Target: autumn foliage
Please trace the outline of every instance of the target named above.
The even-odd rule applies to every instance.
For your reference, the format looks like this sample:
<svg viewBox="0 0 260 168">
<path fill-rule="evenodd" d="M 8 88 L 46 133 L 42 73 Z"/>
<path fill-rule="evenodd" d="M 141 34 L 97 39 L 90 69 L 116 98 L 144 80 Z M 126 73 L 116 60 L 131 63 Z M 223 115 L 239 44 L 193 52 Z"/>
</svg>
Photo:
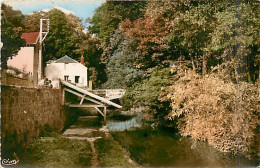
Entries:
<svg viewBox="0 0 260 168">
<path fill-rule="evenodd" d="M 152 18 L 147 16 L 139 19 L 133 22 L 132 22 L 128 19 L 124 20 L 119 26 L 119 29 L 130 37 L 134 39 L 138 42 L 138 46 L 137 49 L 140 53 L 141 56 L 137 62 L 137 66 L 140 68 L 149 68 L 157 66 L 159 62 L 161 62 L 167 60 L 167 51 L 169 47 L 164 39 L 164 36 L 168 33 L 169 29 L 169 27 L 168 29 L 169 23 L 167 19 L 161 16 L 156 17 L 158 18 Z"/>
<path fill-rule="evenodd" d="M 172 86 L 165 88 L 165 92 L 167 92 L 167 97 L 171 102 L 172 111 L 168 114 L 168 118 L 171 119 L 178 118 L 178 129 L 183 136 L 190 136 L 196 140 L 203 140 L 214 146 L 222 151 L 227 152 L 237 153 L 254 156 L 258 154 L 256 129 L 258 125 L 258 120 L 260 109 L 260 91 L 257 86 L 243 82 L 236 84 L 230 82 L 226 82 L 220 78 L 215 74 L 213 74 L 203 77 L 189 70 L 186 73 L 181 71 L 175 75 L 179 78 Z"/>
</svg>

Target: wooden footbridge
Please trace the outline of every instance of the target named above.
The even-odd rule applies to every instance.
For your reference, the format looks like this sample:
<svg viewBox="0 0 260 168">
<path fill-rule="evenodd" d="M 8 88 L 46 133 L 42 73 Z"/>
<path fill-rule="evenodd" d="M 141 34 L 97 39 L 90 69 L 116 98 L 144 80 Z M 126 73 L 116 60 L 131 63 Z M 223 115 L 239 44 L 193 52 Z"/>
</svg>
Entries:
<svg viewBox="0 0 260 168">
<path fill-rule="evenodd" d="M 115 99 L 122 97 L 125 92 L 123 89 L 119 89 L 99 90 L 87 90 L 79 87 L 69 82 L 62 80 L 61 79 L 63 97 L 62 95 L 62 103 L 63 105 L 67 104 L 70 107 L 92 108 L 94 108 L 103 116 L 105 121 L 106 121 L 107 106 L 113 106 L 117 108 L 122 108 L 122 106 L 115 103 L 110 100 Z M 77 104 L 68 104 L 65 100 L 65 92 L 68 92 L 77 96 L 81 98 L 79 103 Z M 104 95 L 104 97 L 98 95 Z"/>
</svg>

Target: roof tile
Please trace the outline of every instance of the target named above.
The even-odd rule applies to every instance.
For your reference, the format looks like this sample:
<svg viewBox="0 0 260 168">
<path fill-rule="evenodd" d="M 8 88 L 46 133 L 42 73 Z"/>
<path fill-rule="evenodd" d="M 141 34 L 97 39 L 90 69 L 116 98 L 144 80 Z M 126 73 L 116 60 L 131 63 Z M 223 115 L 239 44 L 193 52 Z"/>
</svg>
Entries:
<svg viewBox="0 0 260 168">
<path fill-rule="evenodd" d="M 39 37 L 39 32 L 30 32 L 26 33 L 22 33 L 22 38 L 26 41 L 26 45 L 35 44 L 37 43 L 38 35 Z"/>
<path fill-rule="evenodd" d="M 79 63 L 77 61 L 73 59 L 66 55 L 65 56 L 55 61 L 55 63 Z"/>
</svg>

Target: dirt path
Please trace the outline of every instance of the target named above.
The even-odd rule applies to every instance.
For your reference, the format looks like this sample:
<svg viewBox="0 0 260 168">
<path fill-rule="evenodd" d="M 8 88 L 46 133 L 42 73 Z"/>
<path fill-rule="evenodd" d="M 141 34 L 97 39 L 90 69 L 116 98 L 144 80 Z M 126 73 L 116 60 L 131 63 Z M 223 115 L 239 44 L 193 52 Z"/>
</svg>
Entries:
<svg viewBox="0 0 260 168">
<path fill-rule="evenodd" d="M 98 159 L 98 154 L 95 148 L 94 141 L 89 141 L 90 144 L 92 149 L 93 155 L 91 162 L 91 166 L 94 167 L 98 167 L 99 166 Z"/>
<path fill-rule="evenodd" d="M 107 128 L 107 127 L 102 126 L 99 121 L 98 123 L 98 118 L 85 116 L 83 117 L 79 117 L 76 123 L 72 125 L 63 133 L 63 137 L 70 139 L 75 139 L 81 141 L 85 141 L 90 144 L 92 151 L 91 150 L 92 156 L 91 163 L 91 167 L 96 167 L 101 166 L 99 162 L 101 160 L 102 160 L 99 156 L 98 149 L 96 149 L 95 143 L 98 139 L 107 138 L 112 139 L 114 140 L 112 136 L 109 132 Z M 131 159 L 129 153 L 121 147 L 118 143 L 119 142 L 114 142 L 120 146 L 120 150 L 122 150 L 122 154 L 125 159 L 126 160 L 134 167 L 139 167 L 139 166 L 136 162 Z"/>
</svg>

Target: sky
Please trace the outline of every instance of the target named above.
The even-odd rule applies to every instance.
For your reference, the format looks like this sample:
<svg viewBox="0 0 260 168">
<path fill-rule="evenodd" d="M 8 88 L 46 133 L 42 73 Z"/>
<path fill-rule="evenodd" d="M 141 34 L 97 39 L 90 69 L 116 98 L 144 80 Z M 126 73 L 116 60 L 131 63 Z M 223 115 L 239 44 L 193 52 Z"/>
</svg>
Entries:
<svg viewBox="0 0 260 168">
<path fill-rule="evenodd" d="M 63 8 L 70 11 L 76 15 L 84 20 L 88 17 L 92 17 L 94 13 L 95 9 L 102 5 L 105 1 L 106 0 L 1 0 L 1 2 L 3 2 L 13 7 L 13 9 L 17 10 L 21 10 L 23 14 L 29 14 L 35 12 L 33 11 L 38 11 L 46 9 L 51 9 L 55 7 Z"/>
</svg>

